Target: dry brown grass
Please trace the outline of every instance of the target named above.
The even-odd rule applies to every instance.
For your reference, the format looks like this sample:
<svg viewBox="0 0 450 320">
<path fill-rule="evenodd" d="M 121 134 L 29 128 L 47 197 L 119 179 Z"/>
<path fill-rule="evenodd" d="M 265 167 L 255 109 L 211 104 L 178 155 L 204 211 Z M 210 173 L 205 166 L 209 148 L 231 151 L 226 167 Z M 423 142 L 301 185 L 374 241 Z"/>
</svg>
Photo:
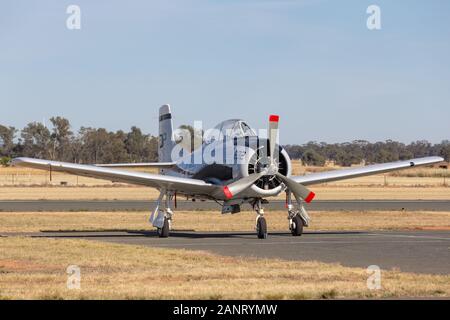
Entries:
<svg viewBox="0 0 450 320">
<path fill-rule="evenodd" d="M 93 230 L 101 231 L 106 230 L 154 230 L 148 222 L 149 213 L 145 212 L 27 212 L 23 213 L 17 212 L 1 212 L 0 217 L 0 232 L 28 232 L 70 230 L 88 231 Z M 378 211 L 352 212 L 311 212 L 312 221 L 311 225 L 307 230 L 313 231 L 320 230 L 390 230 L 413 229 L 433 229 L 450 230 L 450 212 L 396 212 Z M 175 213 L 174 222 L 174 230 L 214 231 L 254 231 L 255 212 L 244 212 L 234 215 L 222 215 L 218 212 L 185 212 L 181 211 Z M 287 213 L 283 211 L 266 212 L 269 231 L 288 231 Z"/>
<path fill-rule="evenodd" d="M 317 262 L 294 262 L 272 259 L 240 258 L 223 257 L 204 252 L 155 248 L 98 242 L 83 240 L 22 238 L 18 237 L 0 238 L 0 298 L 7 299 L 267 299 L 349 298 L 400 297 L 448 297 L 450 293 L 450 276 L 403 273 L 396 271 L 382 271 L 382 290 L 369 290 L 366 285 L 368 275 L 364 269 L 343 267 L 337 264 L 329 264 Z M 81 289 L 70 289 L 66 287 L 67 278 L 66 269 L 69 265 L 78 265 L 81 270 Z"/>
<path fill-rule="evenodd" d="M 152 188 L 128 186 L 112 187 L 58 187 L 0 187 L 0 200 L 145 200 L 156 199 L 160 193 L 157 190 Z M 430 200 L 450 200 L 450 187 L 347 187 L 327 185 L 317 185 L 309 188 L 316 193 L 316 200 L 338 200 L 361 199 L 371 200 L 376 199 L 419 200 L 417 199 Z M 281 194 L 277 199 L 284 199 L 284 194 Z M 179 200 L 186 199 L 180 196 Z"/>
<path fill-rule="evenodd" d="M 157 199 L 159 194 L 158 190 L 152 188 L 129 186 L 122 186 L 118 187 L 55 187 L 0 187 L 0 200 L 142 200 Z"/>
<path fill-rule="evenodd" d="M 373 175 L 357 178 L 351 179 L 338 181 L 324 184 L 326 186 L 354 187 L 359 187 L 363 186 L 368 187 L 378 187 L 382 186 L 399 187 L 436 187 L 449 186 L 450 182 L 448 178 L 430 177 L 412 177 L 381 175 Z"/>
<path fill-rule="evenodd" d="M 420 167 L 422 168 L 417 168 L 404 170 L 396 171 L 389 173 L 390 176 L 405 177 L 436 177 L 441 178 L 445 177 L 450 178 L 450 169 L 438 168 Z"/>
<path fill-rule="evenodd" d="M 312 186 L 309 188 L 316 193 L 316 200 L 374 200 L 378 199 L 383 200 L 450 200 L 450 187 L 395 187 L 391 186 L 387 187 L 345 187 L 328 185 L 326 186 Z"/>
</svg>

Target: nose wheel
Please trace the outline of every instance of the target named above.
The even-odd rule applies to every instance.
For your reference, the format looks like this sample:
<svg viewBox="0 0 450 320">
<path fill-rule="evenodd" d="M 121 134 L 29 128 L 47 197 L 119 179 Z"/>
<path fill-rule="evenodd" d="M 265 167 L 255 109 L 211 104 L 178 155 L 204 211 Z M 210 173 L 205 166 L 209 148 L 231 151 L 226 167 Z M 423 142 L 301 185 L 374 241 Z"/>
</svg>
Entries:
<svg viewBox="0 0 450 320">
<path fill-rule="evenodd" d="M 303 232 L 303 229 L 304 223 L 300 216 L 298 214 L 296 215 L 290 219 L 290 226 L 291 234 L 294 236 L 301 236 Z"/>
<path fill-rule="evenodd" d="M 264 216 L 264 210 L 262 206 L 262 202 L 263 203 L 261 199 L 257 199 L 253 204 L 253 207 L 257 214 L 256 221 L 256 228 L 257 237 L 260 239 L 266 239 L 268 234 L 267 231 L 267 224 L 266 220 Z"/>
<path fill-rule="evenodd" d="M 266 239 L 267 237 L 267 225 L 266 220 L 263 216 L 259 216 L 257 219 L 256 229 L 257 233 L 257 237 L 260 239 Z"/>
</svg>

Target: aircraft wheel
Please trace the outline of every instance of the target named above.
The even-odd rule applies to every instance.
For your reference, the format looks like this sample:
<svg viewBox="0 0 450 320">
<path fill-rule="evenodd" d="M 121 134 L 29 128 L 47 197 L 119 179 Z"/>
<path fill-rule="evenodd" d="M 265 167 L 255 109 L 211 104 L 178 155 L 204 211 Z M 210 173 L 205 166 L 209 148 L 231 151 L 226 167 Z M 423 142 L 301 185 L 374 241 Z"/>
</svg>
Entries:
<svg viewBox="0 0 450 320">
<path fill-rule="evenodd" d="M 266 239 L 267 237 L 267 225 L 266 221 L 264 217 L 259 217 L 257 221 L 257 235 L 259 239 Z"/>
<path fill-rule="evenodd" d="M 164 218 L 164 223 L 162 228 L 157 228 L 157 233 L 160 238 L 167 238 L 169 235 L 169 229 L 170 227 L 169 222 L 167 218 Z"/>
<path fill-rule="evenodd" d="M 295 215 L 292 219 L 291 230 L 291 234 L 294 236 L 301 236 L 303 232 L 303 228 L 304 224 L 303 221 L 299 215 Z"/>
</svg>

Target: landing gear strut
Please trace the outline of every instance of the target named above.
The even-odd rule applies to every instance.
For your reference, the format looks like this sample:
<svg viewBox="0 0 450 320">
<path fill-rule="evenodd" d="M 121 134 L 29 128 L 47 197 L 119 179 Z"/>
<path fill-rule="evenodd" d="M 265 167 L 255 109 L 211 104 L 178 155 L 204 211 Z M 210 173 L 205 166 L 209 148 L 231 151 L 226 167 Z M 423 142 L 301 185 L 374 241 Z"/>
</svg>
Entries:
<svg viewBox="0 0 450 320">
<path fill-rule="evenodd" d="M 160 195 L 156 203 L 156 206 L 149 220 L 152 225 L 157 228 L 157 233 L 159 237 L 164 238 L 168 237 L 171 229 L 172 229 L 173 212 L 170 207 L 170 203 L 173 197 L 173 194 L 169 192 L 161 191 Z M 160 207 L 163 199 L 165 195 L 164 207 L 162 210 Z"/>
<path fill-rule="evenodd" d="M 292 203 L 291 193 L 288 190 L 287 195 L 287 204 L 288 212 L 289 228 L 293 236 L 301 236 L 303 232 L 303 227 L 309 225 L 310 218 L 305 209 L 302 202 L 297 201 L 298 209 L 296 209 Z"/>
<path fill-rule="evenodd" d="M 262 202 L 261 199 L 257 199 L 253 206 L 257 214 L 256 221 L 256 229 L 257 237 L 260 239 L 266 239 L 267 237 L 267 224 L 266 220 L 264 216 L 264 210 L 262 206 Z"/>
</svg>

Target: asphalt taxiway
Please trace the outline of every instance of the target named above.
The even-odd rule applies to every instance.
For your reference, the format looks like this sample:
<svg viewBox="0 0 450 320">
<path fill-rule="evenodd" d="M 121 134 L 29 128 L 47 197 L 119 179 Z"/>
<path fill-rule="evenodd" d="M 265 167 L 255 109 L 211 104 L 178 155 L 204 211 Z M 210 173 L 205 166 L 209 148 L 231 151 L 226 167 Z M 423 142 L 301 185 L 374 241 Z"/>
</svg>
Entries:
<svg viewBox="0 0 450 320">
<path fill-rule="evenodd" d="M 306 232 L 300 237 L 294 237 L 287 233 L 270 233 L 268 238 L 264 240 L 257 239 L 255 234 L 250 232 L 212 232 L 172 231 L 170 238 L 159 238 L 154 231 L 129 231 L 50 232 L 2 234 L 1 236 L 19 235 L 33 237 L 68 238 L 84 239 L 132 245 L 142 245 L 152 247 L 158 247 L 209 251 L 220 255 L 268 258 L 277 258 L 302 261 L 309 261 L 313 260 L 325 262 L 339 263 L 345 266 L 360 267 L 366 268 L 371 265 L 377 265 L 383 270 L 395 268 L 402 271 L 432 274 L 450 274 L 450 231 L 414 231 L 392 232 L 368 232 L 364 231 L 352 232 Z"/>
<path fill-rule="evenodd" d="M 155 207 L 154 200 L 46 200 L 4 200 L 0 202 L 0 211 L 19 212 L 44 211 L 118 211 L 122 210 L 137 211 L 148 211 Z M 316 200 L 306 206 L 307 209 L 315 211 L 347 211 L 360 210 L 364 211 L 375 210 L 389 211 L 393 210 L 420 211 L 450 211 L 450 200 Z M 221 211 L 220 205 L 212 201 L 177 201 L 177 210 L 183 210 L 187 211 L 202 210 Z M 265 205 L 266 210 L 284 210 L 285 202 L 278 200 L 274 200 Z M 248 204 L 242 206 L 242 210 L 252 210 Z"/>
</svg>

